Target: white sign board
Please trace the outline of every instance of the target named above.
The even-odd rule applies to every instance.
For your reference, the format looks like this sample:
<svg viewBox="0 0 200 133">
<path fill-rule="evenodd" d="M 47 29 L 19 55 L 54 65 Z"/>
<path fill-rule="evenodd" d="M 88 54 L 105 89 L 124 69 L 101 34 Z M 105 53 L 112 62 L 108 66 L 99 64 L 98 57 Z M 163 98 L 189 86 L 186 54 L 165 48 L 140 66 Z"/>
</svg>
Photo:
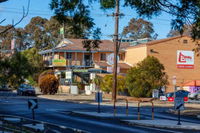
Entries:
<svg viewBox="0 0 200 133">
<path fill-rule="evenodd" d="M 162 101 L 166 101 L 167 99 L 167 97 L 165 96 L 160 96 L 160 100 Z"/>
<path fill-rule="evenodd" d="M 72 71 L 66 71 L 66 79 L 70 79 L 68 80 L 72 79 Z"/>
<path fill-rule="evenodd" d="M 107 72 L 112 73 L 113 73 L 113 67 L 107 67 Z M 117 73 L 121 72 L 120 71 L 120 67 L 117 67 Z"/>
<path fill-rule="evenodd" d="M 159 90 L 155 89 L 153 89 L 152 93 L 152 97 L 155 98 L 159 98 Z"/>
<path fill-rule="evenodd" d="M 178 50 L 177 53 L 177 68 L 186 69 L 193 69 L 194 67 L 194 52 L 192 51 L 188 51 Z"/>
<path fill-rule="evenodd" d="M 91 80 L 95 78 L 96 77 L 96 73 L 90 73 L 90 78 Z"/>
<path fill-rule="evenodd" d="M 174 103 L 175 110 L 184 110 L 184 98 L 182 97 L 176 97 Z"/>
<path fill-rule="evenodd" d="M 114 63 L 114 53 L 112 53 L 108 55 L 107 58 L 107 62 L 109 65 L 113 65 Z M 119 60 L 119 56 L 117 56 L 117 63 Z"/>
</svg>

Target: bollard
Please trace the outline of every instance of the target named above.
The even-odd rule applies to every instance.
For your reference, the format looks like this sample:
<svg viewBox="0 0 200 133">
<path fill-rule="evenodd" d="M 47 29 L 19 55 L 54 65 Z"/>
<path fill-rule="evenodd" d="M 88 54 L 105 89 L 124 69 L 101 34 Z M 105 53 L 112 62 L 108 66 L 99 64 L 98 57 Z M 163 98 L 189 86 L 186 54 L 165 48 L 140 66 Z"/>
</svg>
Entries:
<svg viewBox="0 0 200 133">
<path fill-rule="evenodd" d="M 20 118 L 20 129 L 21 133 L 23 132 L 23 118 Z"/>
<path fill-rule="evenodd" d="M 152 120 L 154 120 L 154 106 L 153 102 L 151 102 L 152 104 Z"/>
<path fill-rule="evenodd" d="M 178 121 L 177 125 L 181 125 L 180 118 L 180 109 L 178 109 Z"/>
<path fill-rule="evenodd" d="M 152 120 L 154 120 L 154 105 L 152 101 L 139 101 L 138 104 L 138 120 L 140 120 L 140 103 L 143 102 L 151 102 L 152 104 Z"/>
<path fill-rule="evenodd" d="M 138 120 L 140 120 L 140 102 L 138 102 Z"/>
<path fill-rule="evenodd" d="M 114 99 L 114 117 L 116 114 L 116 104 L 115 106 L 116 102 Z"/>
<path fill-rule="evenodd" d="M 125 100 L 126 104 L 126 116 L 128 116 L 128 100 L 126 99 L 122 99 L 120 100 Z M 113 109 L 114 107 L 114 117 L 116 114 L 116 102 L 118 101 L 114 100 Z M 118 100 L 119 100 L 119 99 L 118 98 Z"/>
<path fill-rule="evenodd" d="M 128 116 L 128 100 L 126 99 L 125 98 L 126 102 L 126 116 Z"/>
</svg>

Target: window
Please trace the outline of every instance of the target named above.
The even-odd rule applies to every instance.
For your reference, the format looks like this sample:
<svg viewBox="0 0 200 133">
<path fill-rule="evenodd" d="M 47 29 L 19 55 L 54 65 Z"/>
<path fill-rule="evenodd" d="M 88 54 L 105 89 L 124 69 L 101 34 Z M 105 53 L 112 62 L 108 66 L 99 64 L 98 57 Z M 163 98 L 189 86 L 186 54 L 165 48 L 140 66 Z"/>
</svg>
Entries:
<svg viewBox="0 0 200 133">
<path fill-rule="evenodd" d="M 122 61 L 124 60 L 124 54 L 119 54 L 119 60 Z"/>
<path fill-rule="evenodd" d="M 188 40 L 183 40 L 183 44 L 187 44 L 188 42 Z"/>
<path fill-rule="evenodd" d="M 67 59 L 72 59 L 72 53 L 67 53 L 66 56 Z"/>
<path fill-rule="evenodd" d="M 65 72 L 61 72 L 61 78 L 65 78 Z"/>
<path fill-rule="evenodd" d="M 102 61 L 106 61 L 106 54 L 105 53 L 101 53 L 100 60 Z"/>
</svg>

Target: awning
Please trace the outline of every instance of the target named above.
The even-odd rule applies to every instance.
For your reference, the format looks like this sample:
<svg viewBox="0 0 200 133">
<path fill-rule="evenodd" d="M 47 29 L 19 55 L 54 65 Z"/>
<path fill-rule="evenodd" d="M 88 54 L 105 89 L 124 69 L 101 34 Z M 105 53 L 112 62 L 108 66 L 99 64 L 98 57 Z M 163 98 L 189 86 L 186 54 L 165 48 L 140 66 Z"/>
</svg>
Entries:
<svg viewBox="0 0 200 133">
<path fill-rule="evenodd" d="M 194 81 L 189 81 L 185 83 L 184 82 L 184 86 L 200 86 L 200 80 L 192 80 Z"/>
<path fill-rule="evenodd" d="M 88 70 L 86 69 L 73 69 L 73 72 L 88 72 Z"/>
<path fill-rule="evenodd" d="M 94 68 L 90 68 L 92 69 L 88 69 L 88 72 L 93 73 L 109 73 L 107 71 L 100 69 Z"/>
</svg>

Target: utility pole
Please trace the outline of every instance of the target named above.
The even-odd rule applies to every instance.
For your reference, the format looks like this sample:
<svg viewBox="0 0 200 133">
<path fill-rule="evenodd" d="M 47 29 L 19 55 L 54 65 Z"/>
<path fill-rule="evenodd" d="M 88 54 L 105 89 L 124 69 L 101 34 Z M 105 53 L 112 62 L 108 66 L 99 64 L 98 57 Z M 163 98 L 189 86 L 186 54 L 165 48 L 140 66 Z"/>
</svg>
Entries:
<svg viewBox="0 0 200 133">
<path fill-rule="evenodd" d="M 115 101 L 116 101 L 117 95 L 117 64 L 118 66 L 117 62 L 118 48 L 119 39 L 118 41 L 119 24 L 119 14 L 120 16 L 119 11 L 119 0 L 116 0 L 115 11 L 114 15 L 115 17 L 115 26 L 114 41 L 114 61 L 113 76 L 113 85 L 112 96 L 112 100 Z"/>
</svg>

